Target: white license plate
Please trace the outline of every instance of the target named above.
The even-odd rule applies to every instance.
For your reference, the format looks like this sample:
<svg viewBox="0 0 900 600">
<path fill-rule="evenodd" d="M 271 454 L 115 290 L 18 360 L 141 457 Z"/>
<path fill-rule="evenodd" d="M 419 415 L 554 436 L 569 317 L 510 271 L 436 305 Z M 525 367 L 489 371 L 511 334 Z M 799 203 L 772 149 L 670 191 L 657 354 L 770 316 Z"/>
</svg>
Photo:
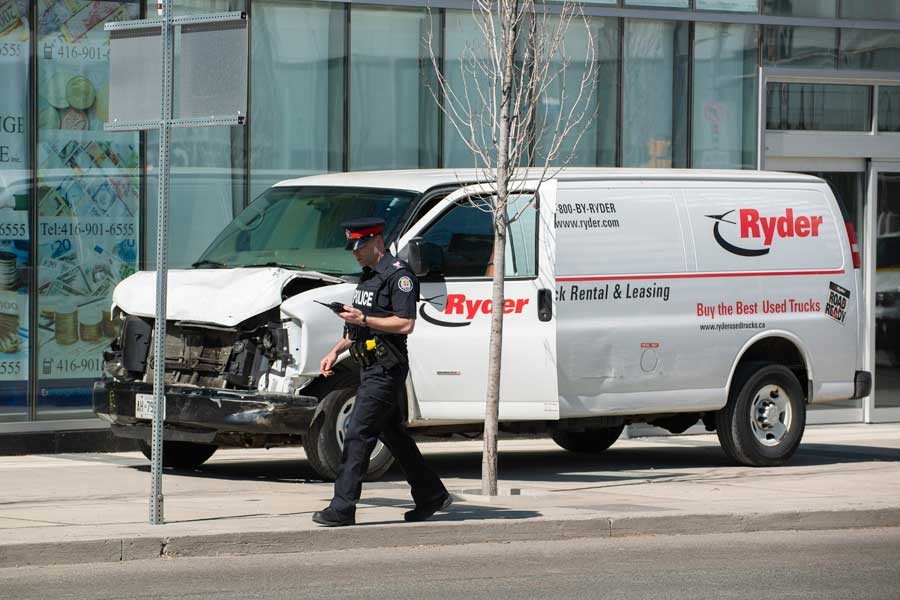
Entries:
<svg viewBox="0 0 900 600">
<path fill-rule="evenodd" d="M 137 393 L 135 396 L 135 417 L 138 418 L 152 420 L 154 411 L 154 396 L 151 394 Z M 163 412 L 162 417 L 165 421 L 165 403 L 163 403 Z"/>
</svg>

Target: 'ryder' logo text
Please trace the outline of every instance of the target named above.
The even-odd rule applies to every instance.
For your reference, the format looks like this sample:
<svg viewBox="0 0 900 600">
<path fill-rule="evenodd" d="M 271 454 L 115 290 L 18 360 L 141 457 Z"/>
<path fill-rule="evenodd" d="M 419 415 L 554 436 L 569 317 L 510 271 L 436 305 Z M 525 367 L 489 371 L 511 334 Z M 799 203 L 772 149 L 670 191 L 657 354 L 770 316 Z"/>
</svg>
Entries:
<svg viewBox="0 0 900 600">
<path fill-rule="evenodd" d="M 446 327 L 457 327 L 469 325 L 478 314 L 491 314 L 493 303 L 491 299 L 472 299 L 463 294 L 448 294 L 443 313 L 445 315 L 462 315 L 466 321 L 444 321 L 428 315 L 425 311 L 426 303 L 421 304 L 419 308 L 419 315 L 426 321 L 435 325 Z M 503 314 L 520 314 L 524 311 L 524 307 L 530 302 L 528 298 L 505 298 L 503 305 Z"/>
<path fill-rule="evenodd" d="M 717 243 L 725 250 L 736 255 L 748 257 L 762 256 L 769 253 L 775 238 L 810 237 L 818 237 L 820 228 L 823 223 L 823 217 L 818 215 L 810 216 L 795 216 L 792 208 L 786 208 L 783 216 L 762 217 L 757 209 L 738 209 L 738 222 L 725 218 L 736 211 L 732 210 L 720 215 L 705 215 L 716 221 L 713 227 L 713 236 Z M 761 240 L 764 248 L 748 248 L 731 243 L 723 237 L 719 226 L 724 223 L 739 226 L 739 238 Z"/>
</svg>

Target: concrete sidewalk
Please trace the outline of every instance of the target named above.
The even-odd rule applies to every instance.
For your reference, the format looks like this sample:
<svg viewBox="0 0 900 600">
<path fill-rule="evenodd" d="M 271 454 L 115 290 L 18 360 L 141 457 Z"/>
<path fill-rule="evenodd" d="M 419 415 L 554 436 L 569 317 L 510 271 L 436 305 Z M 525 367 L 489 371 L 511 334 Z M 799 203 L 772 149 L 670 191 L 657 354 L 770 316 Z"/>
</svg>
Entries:
<svg viewBox="0 0 900 600">
<path fill-rule="evenodd" d="M 481 441 L 424 443 L 420 447 L 457 497 L 451 510 L 419 525 L 403 523 L 403 512 L 412 506 L 405 481 L 395 468 L 383 481 L 365 485 L 355 527 L 328 530 L 314 526 L 309 517 L 328 503 L 332 485 L 316 480 L 299 449 L 223 450 L 195 473 L 166 471 L 163 482 L 166 525 L 147 524 L 150 477 L 147 461 L 136 453 L 0 457 L 0 566 L 115 561 L 159 557 L 291 552 L 358 547 L 375 547 L 675 533 L 698 533 L 900 526 L 900 424 L 809 427 L 800 450 L 786 467 L 756 469 L 732 466 L 712 435 L 621 440 L 600 457 L 570 454 L 543 438 L 501 441 L 500 470 L 504 495 L 492 499 L 478 496 Z"/>
</svg>

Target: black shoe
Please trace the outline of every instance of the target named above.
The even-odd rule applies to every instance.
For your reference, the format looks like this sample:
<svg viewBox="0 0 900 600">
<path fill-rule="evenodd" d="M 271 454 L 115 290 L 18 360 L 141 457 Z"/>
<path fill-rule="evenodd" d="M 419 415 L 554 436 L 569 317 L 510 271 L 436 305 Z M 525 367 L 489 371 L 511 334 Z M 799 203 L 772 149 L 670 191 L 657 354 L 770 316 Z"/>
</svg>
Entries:
<svg viewBox="0 0 900 600">
<path fill-rule="evenodd" d="M 413 510 L 406 512 L 404 516 L 405 521 L 412 522 L 425 521 L 439 511 L 445 511 L 452 503 L 452 498 L 449 493 L 445 493 L 444 495 L 426 505 L 418 506 Z"/>
<path fill-rule="evenodd" d="M 313 521 L 318 524 L 329 527 L 338 527 L 351 525 L 355 525 L 355 516 L 351 515 L 349 516 L 343 515 L 330 507 L 323 510 L 315 512 L 312 517 Z"/>
</svg>

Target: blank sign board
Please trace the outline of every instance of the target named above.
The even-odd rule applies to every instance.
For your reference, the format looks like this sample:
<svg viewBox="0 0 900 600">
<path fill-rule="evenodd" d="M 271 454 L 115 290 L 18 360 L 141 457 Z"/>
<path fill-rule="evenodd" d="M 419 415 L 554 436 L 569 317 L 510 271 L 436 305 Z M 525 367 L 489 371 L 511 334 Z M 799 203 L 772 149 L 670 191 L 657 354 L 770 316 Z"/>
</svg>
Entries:
<svg viewBox="0 0 900 600">
<path fill-rule="evenodd" d="M 173 20 L 175 28 L 175 50 L 173 126 L 197 126 L 221 124 L 230 119 L 242 122 L 246 115 L 248 62 L 248 22 L 244 13 L 229 13 L 220 15 L 178 17 Z M 110 120 L 106 128 L 145 129 L 158 126 L 161 117 L 162 59 L 162 19 L 110 24 Z"/>
<path fill-rule="evenodd" d="M 182 119 L 246 115 L 247 57 L 247 20 L 218 23 L 208 23 L 182 26 L 178 86 L 178 108 L 175 116 Z"/>
<path fill-rule="evenodd" d="M 143 29 L 133 29 L 110 32 L 110 53 L 109 118 L 112 123 L 160 119 L 162 65 L 161 60 L 161 27 Z"/>
</svg>

